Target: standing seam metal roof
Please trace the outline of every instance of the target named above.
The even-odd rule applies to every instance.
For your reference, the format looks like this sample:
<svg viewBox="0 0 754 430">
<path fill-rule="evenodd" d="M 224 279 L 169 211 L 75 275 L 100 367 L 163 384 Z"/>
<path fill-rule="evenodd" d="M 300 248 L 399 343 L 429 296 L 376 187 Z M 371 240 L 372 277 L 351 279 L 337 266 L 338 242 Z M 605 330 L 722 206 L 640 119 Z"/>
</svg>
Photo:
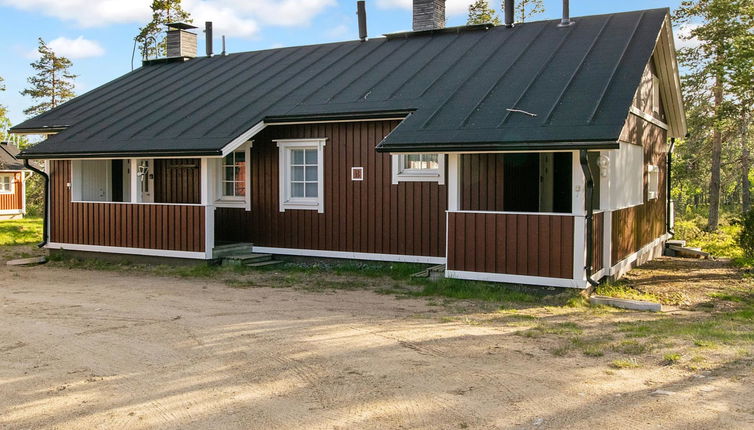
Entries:
<svg viewBox="0 0 754 430">
<path fill-rule="evenodd" d="M 26 157 L 116 153 L 217 154 L 219 150 L 261 121 L 270 119 L 335 117 L 380 112 L 410 112 L 403 122 L 378 146 L 379 150 L 394 151 L 507 149 L 517 145 L 599 145 L 617 141 L 645 66 L 650 59 L 668 9 L 642 11 L 574 18 L 576 25 L 560 28 L 557 20 L 526 23 L 510 29 L 503 26 L 463 31 L 423 32 L 377 39 L 275 49 L 147 65 L 13 128 L 17 131 L 65 127 L 62 131 L 21 154 Z"/>
</svg>

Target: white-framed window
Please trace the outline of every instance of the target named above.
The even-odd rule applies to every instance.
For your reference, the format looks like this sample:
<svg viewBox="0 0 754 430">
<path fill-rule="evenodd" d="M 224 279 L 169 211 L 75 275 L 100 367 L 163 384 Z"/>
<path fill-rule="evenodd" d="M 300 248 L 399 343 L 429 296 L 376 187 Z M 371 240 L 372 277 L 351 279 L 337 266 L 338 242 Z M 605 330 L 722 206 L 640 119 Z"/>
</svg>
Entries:
<svg viewBox="0 0 754 430">
<path fill-rule="evenodd" d="M 658 166 L 652 165 L 647 165 L 648 185 L 648 191 L 647 196 L 648 200 L 658 199 L 659 195 L 659 170 Z"/>
<path fill-rule="evenodd" d="M 230 153 L 222 159 L 221 174 L 221 198 L 224 200 L 245 200 L 247 179 L 247 170 L 246 149 L 239 149 Z"/>
<path fill-rule="evenodd" d="M 13 174 L 0 174 L 0 194 L 11 194 L 14 192 L 13 188 L 14 176 Z"/>
<path fill-rule="evenodd" d="M 323 155 L 326 139 L 291 139 L 289 140 L 276 140 L 279 150 L 279 173 L 280 211 L 283 212 L 288 209 L 315 210 L 324 213 L 324 170 Z"/>
<path fill-rule="evenodd" d="M 434 153 L 420 153 L 418 154 L 398 154 L 392 156 L 392 183 L 397 184 L 400 182 L 437 182 L 442 185 L 445 183 L 445 155 Z"/>
</svg>

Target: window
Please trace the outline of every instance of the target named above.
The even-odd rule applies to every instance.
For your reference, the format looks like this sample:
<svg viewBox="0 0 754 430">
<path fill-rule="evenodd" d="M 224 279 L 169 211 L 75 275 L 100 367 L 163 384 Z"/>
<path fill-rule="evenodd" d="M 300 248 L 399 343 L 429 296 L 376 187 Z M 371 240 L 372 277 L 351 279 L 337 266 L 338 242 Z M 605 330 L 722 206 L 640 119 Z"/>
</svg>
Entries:
<svg viewBox="0 0 754 430">
<path fill-rule="evenodd" d="M 323 194 L 324 189 L 323 172 L 323 152 L 325 144 L 325 139 L 305 140 L 276 140 L 279 148 L 280 212 L 289 209 L 316 210 L 321 213 L 325 212 Z"/>
<path fill-rule="evenodd" d="M 0 176 L 0 194 L 9 194 L 13 193 L 13 174 L 4 174 Z"/>
<path fill-rule="evenodd" d="M 657 199 L 659 196 L 659 170 L 658 166 L 650 165 L 647 166 L 648 182 L 648 191 L 647 196 L 648 200 Z"/>
<path fill-rule="evenodd" d="M 393 167 L 393 177 L 392 183 L 397 184 L 400 182 L 437 182 L 444 185 L 445 177 L 445 154 L 423 154 L 409 154 L 393 155 L 392 159 Z"/>
<path fill-rule="evenodd" d="M 222 194 L 223 198 L 238 199 L 244 199 L 246 192 L 246 155 L 245 150 L 237 150 L 223 158 L 222 169 Z"/>
<path fill-rule="evenodd" d="M 130 200 L 130 160 L 72 160 L 71 187 L 73 201 L 98 202 L 122 202 Z"/>
</svg>

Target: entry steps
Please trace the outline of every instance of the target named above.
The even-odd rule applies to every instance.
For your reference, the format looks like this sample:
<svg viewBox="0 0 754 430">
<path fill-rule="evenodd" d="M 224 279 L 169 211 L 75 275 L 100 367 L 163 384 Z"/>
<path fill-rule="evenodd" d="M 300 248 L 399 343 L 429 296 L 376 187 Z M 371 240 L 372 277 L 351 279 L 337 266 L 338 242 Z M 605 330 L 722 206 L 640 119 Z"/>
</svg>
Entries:
<svg viewBox="0 0 754 430">
<path fill-rule="evenodd" d="M 251 267 L 259 267 L 268 266 L 281 263 L 280 261 L 273 260 L 271 254 L 262 254 L 253 252 L 253 244 L 249 243 L 234 243 L 230 244 L 217 246 L 213 249 L 213 258 L 222 260 L 222 265 L 239 266 L 243 265 Z"/>
</svg>

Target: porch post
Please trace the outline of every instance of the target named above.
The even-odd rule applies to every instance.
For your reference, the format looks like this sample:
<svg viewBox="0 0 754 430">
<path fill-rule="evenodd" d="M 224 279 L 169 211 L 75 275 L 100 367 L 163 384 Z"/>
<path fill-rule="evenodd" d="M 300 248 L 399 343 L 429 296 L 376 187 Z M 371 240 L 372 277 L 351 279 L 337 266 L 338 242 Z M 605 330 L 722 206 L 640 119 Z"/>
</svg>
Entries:
<svg viewBox="0 0 754 430">
<path fill-rule="evenodd" d="M 610 272 L 612 265 L 612 208 L 613 204 L 612 199 L 612 172 L 614 168 L 611 161 L 616 158 L 614 155 L 618 150 L 600 151 L 601 157 L 606 157 L 605 168 L 605 174 L 601 178 L 601 208 L 603 211 L 603 262 L 606 276 L 611 276 Z M 602 175 L 602 166 L 599 173 Z"/>
<path fill-rule="evenodd" d="M 574 226 L 573 279 L 578 282 L 578 286 L 587 287 L 586 272 L 585 268 L 586 264 L 586 210 L 585 193 L 586 181 L 581 166 L 579 156 L 579 151 L 573 151 L 572 154 L 572 212 L 574 215 Z"/>
<path fill-rule="evenodd" d="M 138 203 L 141 195 L 140 190 L 138 178 L 138 160 L 133 158 L 129 160 L 130 162 L 130 173 L 131 199 L 131 203 Z"/>
<path fill-rule="evenodd" d="M 460 186 L 459 182 L 460 174 L 460 154 L 448 154 L 448 179 L 447 183 L 448 189 L 448 211 L 458 211 L 460 208 Z"/>
<path fill-rule="evenodd" d="M 205 259 L 211 259 L 213 255 L 215 222 L 214 217 L 214 206 L 210 205 L 211 193 L 211 176 L 209 169 L 209 158 L 200 158 L 200 178 L 201 192 L 200 203 L 204 206 L 205 214 Z"/>
</svg>

